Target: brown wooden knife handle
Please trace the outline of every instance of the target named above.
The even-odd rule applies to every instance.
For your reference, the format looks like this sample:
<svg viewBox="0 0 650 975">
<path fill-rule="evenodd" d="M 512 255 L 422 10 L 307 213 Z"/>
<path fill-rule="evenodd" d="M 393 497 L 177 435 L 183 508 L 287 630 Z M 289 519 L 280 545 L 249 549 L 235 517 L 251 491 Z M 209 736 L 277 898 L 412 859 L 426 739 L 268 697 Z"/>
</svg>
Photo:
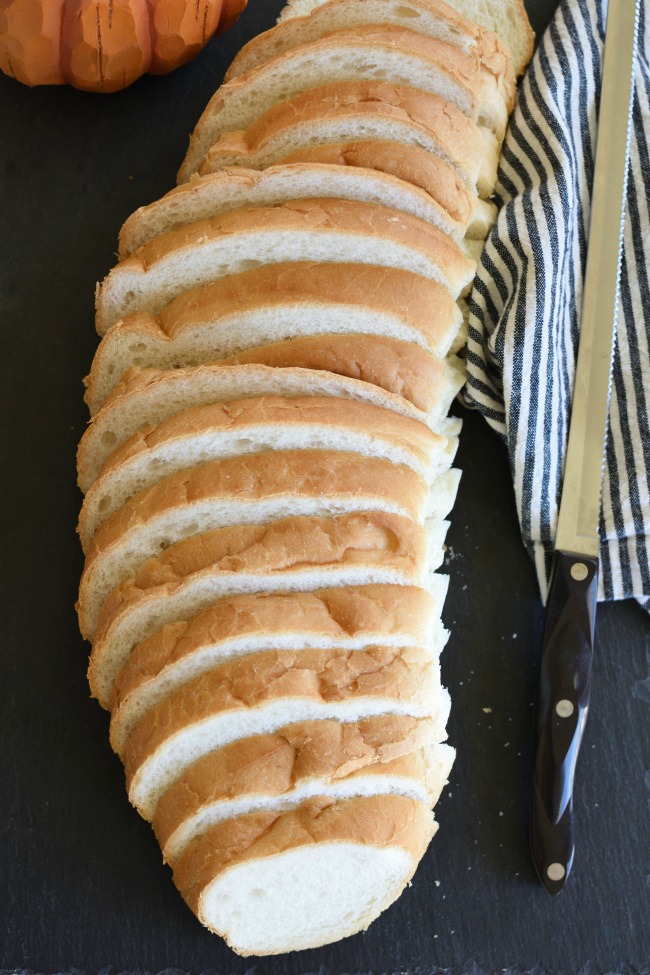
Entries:
<svg viewBox="0 0 650 975">
<path fill-rule="evenodd" d="M 553 895 L 562 889 L 571 869 L 574 853 L 573 809 L 573 785 L 577 758 L 585 727 L 589 703 L 598 579 L 598 560 L 556 551 L 553 562 L 541 656 L 533 749 L 533 770 L 531 816 L 531 848 L 536 870 L 543 885 Z"/>
</svg>

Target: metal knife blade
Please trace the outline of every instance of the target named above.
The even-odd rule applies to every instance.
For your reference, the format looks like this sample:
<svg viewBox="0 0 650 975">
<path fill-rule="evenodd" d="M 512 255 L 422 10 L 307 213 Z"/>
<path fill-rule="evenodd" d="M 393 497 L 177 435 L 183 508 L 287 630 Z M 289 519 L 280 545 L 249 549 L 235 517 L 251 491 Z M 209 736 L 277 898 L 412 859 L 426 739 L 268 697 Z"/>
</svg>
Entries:
<svg viewBox="0 0 650 975">
<path fill-rule="evenodd" d="M 574 857 L 573 786 L 576 763 L 588 712 L 598 580 L 599 525 L 606 436 L 619 298 L 620 278 L 640 0 L 609 0 L 603 64 L 603 73 L 581 325 L 568 444 L 540 664 L 536 716 L 531 813 L 531 849 L 538 876 L 549 893 L 559 894 L 570 872 Z"/>
</svg>

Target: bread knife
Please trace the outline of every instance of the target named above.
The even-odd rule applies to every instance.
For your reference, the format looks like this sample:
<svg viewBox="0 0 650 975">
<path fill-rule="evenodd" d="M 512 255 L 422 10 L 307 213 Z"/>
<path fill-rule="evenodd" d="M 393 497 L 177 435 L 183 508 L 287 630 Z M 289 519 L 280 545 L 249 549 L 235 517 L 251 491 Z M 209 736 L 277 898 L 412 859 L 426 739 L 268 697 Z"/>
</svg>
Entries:
<svg viewBox="0 0 650 975">
<path fill-rule="evenodd" d="M 533 746 L 533 768 L 531 810 L 531 849 L 536 871 L 546 890 L 555 896 L 563 887 L 572 868 L 574 853 L 573 790 L 577 757 L 585 728 L 589 704 L 599 567 L 599 526 L 613 355 L 615 349 L 630 138 L 640 0 L 609 0 L 604 52 L 601 96 L 579 343 L 569 434 L 542 643 Z"/>
</svg>

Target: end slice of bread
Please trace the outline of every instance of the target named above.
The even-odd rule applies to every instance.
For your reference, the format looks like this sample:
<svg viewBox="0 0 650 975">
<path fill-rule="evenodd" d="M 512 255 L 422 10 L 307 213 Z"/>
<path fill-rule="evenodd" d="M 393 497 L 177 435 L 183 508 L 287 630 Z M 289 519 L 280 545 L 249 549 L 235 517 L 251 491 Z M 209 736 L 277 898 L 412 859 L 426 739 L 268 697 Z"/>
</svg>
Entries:
<svg viewBox="0 0 650 975">
<path fill-rule="evenodd" d="M 376 796 L 333 802 L 330 798 L 310 799 L 297 810 L 285 813 L 255 813 L 218 824 L 187 848 L 174 867 L 174 880 L 184 899 L 206 927 L 225 938 L 229 945 L 241 955 L 275 954 L 321 946 L 363 930 L 398 897 L 411 878 L 438 826 L 426 804 L 400 796 Z"/>
</svg>

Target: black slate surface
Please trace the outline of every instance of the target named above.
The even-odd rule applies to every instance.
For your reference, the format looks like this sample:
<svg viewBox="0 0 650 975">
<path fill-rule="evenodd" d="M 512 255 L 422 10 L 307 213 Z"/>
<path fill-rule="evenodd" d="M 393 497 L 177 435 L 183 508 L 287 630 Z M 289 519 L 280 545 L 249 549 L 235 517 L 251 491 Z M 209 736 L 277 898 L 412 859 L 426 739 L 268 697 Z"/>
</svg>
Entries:
<svg viewBox="0 0 650 975">
<path fill-rule="evenodd" d="M 2 368 L 0 427 L 2 471 L 0 482 L 2 635 L 0 655 L 0 968 L 37 971 L 176 970 L 226 973 L 389 972 L 548 970 L 571 973 L 640 970 L 650 964 L 650 859 L 647 810 L 650 624 L 636 604 L 607 605 L 599 611 L 592 711 L 578 777 L 578 853 L 575 869 L 563 895 L 554 901 L 535 882 L 527 848 L 528 746 L 534 669 L 542 618 L 533 572 L 520 541 L 505 450 L 479 417 L 467 415 L 458 463 L 465 471 L 448 541 L 451 588 L 444 616 L 453 633 L 444 658 L 444 677 L 454 696 L 449 738 L 458 748 L 458 761 L 437 813 L 441 827 L 411 887 L 368 933 L 319 950 L 269 960 L 241 959 L 199 925 L 176 893 L 151 831 L 127 803 L 120 764 L 107 745 L 107 717 L 89 697 L 85 677 L 87 648 L 79 636 L 73 606 L 82 561 L 74 530 L 80 498 L 75 488 L 74 451 L 86 421 L 81 382 L 97 343 L 92 328 L 94 283 L 111 267 L 119 225 L 133 209 L 170 189 L 192 126 L 240 44 L 274 22 L 280 0 L 252 0 L 240 25 L 189 66 L 164 79 L 144 79 L 126 92 L 104 98 L 63 89 L 29 90 L 0 76 L 0 308 Z M 538 0 L 529 6 L 537 30 L 548 21 L 554 2 Z"/>
</svg>

